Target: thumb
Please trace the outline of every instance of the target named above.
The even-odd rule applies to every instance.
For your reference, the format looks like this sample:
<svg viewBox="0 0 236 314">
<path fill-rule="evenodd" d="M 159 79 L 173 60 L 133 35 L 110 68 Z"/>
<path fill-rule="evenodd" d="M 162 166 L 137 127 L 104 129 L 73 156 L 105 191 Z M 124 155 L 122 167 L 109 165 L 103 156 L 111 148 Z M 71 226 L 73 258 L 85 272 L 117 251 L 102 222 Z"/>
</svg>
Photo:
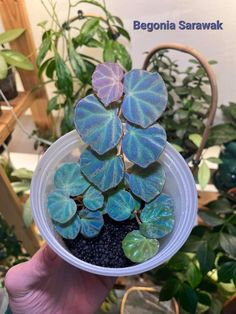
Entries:
<svg viewBox="0 0 236 314">
<path fill-rule="evenodd" d="M 52 251 L 49 246 L 45 245 L 33 256 L 31 260 L 17 265 L 8 270 L 5 279 L 5 286 L 7 290 L 10 295 L 18 296 L 22 296 L 31 289 L 42 280 L 46 277 L 52 275 L 57 267 L 56 266 L 60 264 L 61 258 Z"/>
</svg>

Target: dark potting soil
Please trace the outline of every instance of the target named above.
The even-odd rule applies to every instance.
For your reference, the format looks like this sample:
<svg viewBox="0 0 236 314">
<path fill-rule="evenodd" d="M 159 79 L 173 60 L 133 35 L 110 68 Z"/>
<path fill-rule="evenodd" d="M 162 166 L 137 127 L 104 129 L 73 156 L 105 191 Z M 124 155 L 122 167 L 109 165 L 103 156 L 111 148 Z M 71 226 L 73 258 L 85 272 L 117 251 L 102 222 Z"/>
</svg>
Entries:
<svg viewBox="0 0 236 314">
<path fill-rule="evenodd" d="M 89 263 L 99 266 L 116 268 L 123 267 L 127 267 L 135 264 L 128 259 L 127 259 L 123 252 L 122 245 L 122 241 L 128 233 L 134 230 L 138 229 L 138 225 L 135 219 L 118 222 L 111 219 L 108 215 L 104 215 L 104 225 L 100 233 L 97 237 L 90 239 L 85 238 L 80 234 L 73 240 L 64 239 L 65 244 L 73 255 L 82 260 Z"/>
</svg>

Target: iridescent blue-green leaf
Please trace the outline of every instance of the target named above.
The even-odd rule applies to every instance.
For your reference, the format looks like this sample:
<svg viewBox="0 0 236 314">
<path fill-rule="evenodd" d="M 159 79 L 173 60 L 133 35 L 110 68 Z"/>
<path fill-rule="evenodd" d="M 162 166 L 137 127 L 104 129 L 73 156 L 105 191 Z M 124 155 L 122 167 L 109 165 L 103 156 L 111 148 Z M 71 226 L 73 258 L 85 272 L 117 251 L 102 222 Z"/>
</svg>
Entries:
<svg viewBox="0 0 236 314">
<path fill-rule="evenodd" d="M 65 224 L 55 223 L 54 224 L 55 229 L 63 238 L 68 239 L 75 239 L 79 233 L 80 231 L 81 226 L 81 222 L 80 217 L 76 214 L 73 218 L 66 223 Z"/>
<path fill-rule="evenodd" d="M 124 253 L 125 254 L 127 258 L 136 263 L 141 263 L 151 258 L 156 255 L 159 249 L 159 244 L 158 240 L 154 239 L 149 239 L 143 236 L 138 230 L 134 230 L 126 235 L 126 236 L 122 242 L 122 246 Z"/>
<path fill-rule="evenodd" d="M 136 165 L 132 166 L 130 169 L 130 174 L 127 175 L 126 179 L 131 190 L 135 195 L 146 202 L 150 202 L 152 200 L 161 193 L 163 187 L 165 182 L 165 172 L 163 166 L 157 162 L 155 162 L 146 168 L 142 168 Z"/>
<path fill-rule="evenodd" d="M 101 230 L 104 224 L 103 216 L 101 212 L 99 211 L 91 211 L 85 208 L 80 211 L 79 214 L 81 221 L 81 231 L 80 231 L 83 236 L 90 238 L 97 236 Z"/>
<path fill-rule="evenodd" d="M 103 192 L 115 187 L 120 183 L 124 176 L 124 164 L 120 156 L 117 156 L 111 153 L 106 154 L 102 156 L 98 155 L 90 150 L 91 149 L 86 149 L 81 155 L 80 160 L 81 170 L 88 179 L 91 182 Z"/>
<path fill-rule="evenodd" d="M 141 213 L 140 218 L 142 222 L 140 226 L 140 232 L 145 236 L 151 238 L 161 238 L 171 232 L 173 228 L 175 219 L 174 214 L 174 204 L 173 199 L 169 196 L 163 193 L 156 198 L 150 203 L 146 204 L 144 208 Z"/>
<path fill-rule="evenodd" d="M 47 205 L 49 214 L 52 219 L 57 222 L 62 223 L 62 224 L 67 222 L 75 215 L 77 210 L 77 206 L 74 200 L 63 194 L 59 189 L 59 191 L 55 190 L 57 191 L 51 192 L 48 196 Z"/>
<path fill-rule="evenodd" d="M 102 207 L 104 203 L 104 197 L 102 193 L 97 189 L 95 187 L 91 186 L 86 192 L 84 195 L 83 199 L 83 203 L 86 208 L 90 210 L 95 211 L 101 208 L 103 208 Z"/>
<path fill-rule="evenodd" d="M 152 73 L 142 70 L 135 69 L 130 71 L 125 75 L 124 82 L 124 88 L 125 96 L 122 105 L 122 112 L 124 116 L 128 121 L 145 128 L 149 126 L 155 122 L 161 115 L 166 108 L 167 100 L 167 90 L 164 81 L 158 73 Z"/>
<path fill-rule="evenodd" d="M 75 111 L 74 123 L 77 130 L 84 142 L 91 146 L 91 148 L 99 154 L 103 154 L 110 150 L 116 146 L 120 140 L 122 133 L 122 125 L 121 121 L 117 115 L 117 110 L 113 108 L 106 109 L 98 99 L 93 95 L 89 95 L 79 101 L 76 106 Z"/>
<path fill-rule="evenodd" d="M 70 162 L 72 163 L 64 163 L 61 165 L 59 167 L 56 171 L 54 177 L 54 185 L 57 189 L 62 191 L 65 195 L 72 196 L 77 196 L 85 192 L 85 191 L 90 185 L 90 184 L 83 175 L 80 170 L 80 166 L 79 163 L 75 162 Z"/>
<path fill-rule="evenodd" d="M 127 123 L 126 124 L 126 133 L 122 141 L 122 148 L 124 153 L 129 160 L 134 163 L 141 167 L 145 168 L 158 159 L 164 148 L 167 140 L 165 131 L 159 124 L 155 124 L 145 129 L 138 127 L 133 126 Z"/>
<path fill-rule="evenodd" d="M 105 208 L 108 215 L 113 219 L 117 221 L 122 221 L 128 219 L 135 208 L 136 203 L 132 195 L 128 192 L 124 190 L 120 190 L 108 197 L 107 203 Z"/>
</svg>

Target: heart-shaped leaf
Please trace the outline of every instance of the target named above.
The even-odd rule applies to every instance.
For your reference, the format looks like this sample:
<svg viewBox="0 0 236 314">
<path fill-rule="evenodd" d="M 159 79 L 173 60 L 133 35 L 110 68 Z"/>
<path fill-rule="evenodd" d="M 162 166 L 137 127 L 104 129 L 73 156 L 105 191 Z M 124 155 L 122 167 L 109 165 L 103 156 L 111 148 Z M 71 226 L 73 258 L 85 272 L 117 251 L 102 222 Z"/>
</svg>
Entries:
<svg viewBox="0 0 236 314">
<path fill-rule="evenodd" d="M 157 162 L 155 162 L 145 169 L 135 165 L 131 167 L 130 172 L 126 178 L 128 182 L 129 186 L 131 190 L 136 196 L 140 198 L 146 202 L 149 202 L 154 199 L 157 195 L 161 193 L 163 187 L 165 182 L 165 173 L 162 165 Z"/>
<path fill-rule="evenodd" d="M 92 186 L 85 192 L 83 199 L 83 203 L 86 208 L 90 210 L 95 211 L 101 208 L 102 208 L 104 201 L 104 197 L 102 193 L 98 190 Z"/>
<path fill-rule="evenodd" d="M 94 236 L 98 235 L 104 224 L 103 216 L 102 215 L 100 211 L 93 211 L 93 212 L 87 209 L 82 209 L 79 213 L 79 214 L 81 221 L 81 234 L 86 237 L 89 238 L 96 237 Z"/>
<path fill-rule="evenodd" d="M 86 149 L 81 155 L 80 162 L 81 170 L 88 179 L 97 187 L 103 192 L 117 186 L 123 178 L 124 174 L 124 165 L 121 157 L 110 153 L 102 156 L 100 156 L 93 152 L 89 149 Z"/>
<path fill-rule="evenodd" d="M 111 103 L 120 99 L 123 93 L 123 85 L 121 81 L 122 81 L 124 75 L 123 71 L 120 66 L 116 63 L 109 62 L 105 62 L 105 63 L 96 65 L 96 70 L 95 70 L 92 76 L 92 85 L 97 94 L 97 95 L 101 100 L 105 106 L 107 106 Z"/>
<path fill-rule="evenodd" d="M 136 70 L 132 70 L 125 75 L 124 82 L 124 90 L 125 96 L 122 105 L 122 112 L 125 118 L 129 121 L 144 128 L 148 127 L 156 121 L 161 115 L 166 108 L 167 100 L 167 92 L 165 84 L 161 76 L 157 73 L 152 73 L 142 70 Z"/>
<path fill-rule="evenodd" d="M 167 139 L 166 138 L 166 133 L 164 129 L 158 124 L 154 124 L 154 125 L 144 129 L 126 124 L 126 133 L 123 139 L 122 144 L 122 148 L 124 153 L 129 160 L 134 163 L 141 167 L 145 168 L 158 159 L 164 148 L 166 144 Z"/>
<path fill-rule="evenodd" d="M 126 235 L 126 236 L 122 242 L 122 246 L 124 253 L 125 254 L 127 258 L 136 263 L 141 263 L 155 256 L 159 249 L 159 244 L 158 240 L 154 239 L 149 239 L 143 236 L 138 230 L 134 230 Z"/>
<path fill-rule="evenodd" d="M 122 133 L 122 125 L 121 121 L 117 115 L 117 109 L 112 108 L 106 109 L 97 98 L 93 95 L 89 95 L 79 101 L 76 106 L 75 111 L 74 121 L 76 129 L 83 140 L 87 144 L 94 150 L 99 154 L 103 154 L 110 150 L 116 146 L 120 140 Z"/>
<path fill-rule="evenodd" d="M 68 222 L 75 214 L 77 210 L 77 206 L 74 200 L 65 195 L 60 191 L 54 191 L 48 195 L 48 202 L 47 200 L 48 211 L 51 218 L 55 221 L 63 224 L 64 223 Z"/>
<path fill-rule="evenodd" d="M 77 215 L 76 214 L 73 218 L 66 223 L 65 224 L 55 223 L 54 224 L 55 229 L 63 238 L 68 239 L 75 239 L 79 233 L 80 232 L 81 224 L 80 217 Z"/>
<path fill-rule="evenodd" d="M 54 185 L 56 189 L 62 191 L 64 195 L 73 196 L 77 196 L 83 193 L 90 185 L 90 184 L 82 174 L 80 170 L 80 166 L 79 163 L 65 163 L 61 165 L 60 165 L 58 169 L 56 171 L 54 177 Z"/>
<path fill-rule="evenodd" d="M 149 238 L 158 238 L 158 239 L 163 237 L 172 231 L 174 224 L 174 204 L 173 199 L 169 196 L 165 194 L 161 194 L 155 199 L 150 203 L 146 204 L 144 208 L 141 213 L 140 218 L 142 222 L 140 226 L 140 232 L 145 236 Z"/>
<path fill-rule="evenodd" d="M 106 208 L 105 208 L 108 215 L 113 219 L 117 221 L 122 221 L 128 219 L 135 208 L 136 203 L 134 199 L 130 193 L 124 190 L 121 190 L 109 196 L 106 204 Z"/>
</svg>

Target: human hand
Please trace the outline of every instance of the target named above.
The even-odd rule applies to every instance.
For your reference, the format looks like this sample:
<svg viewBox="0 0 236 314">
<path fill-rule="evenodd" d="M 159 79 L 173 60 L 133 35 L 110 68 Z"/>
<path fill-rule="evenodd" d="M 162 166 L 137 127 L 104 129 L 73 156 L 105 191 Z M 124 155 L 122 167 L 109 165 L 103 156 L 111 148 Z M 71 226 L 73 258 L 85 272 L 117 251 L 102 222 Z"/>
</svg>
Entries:
<svg viewBox="0 0 236 314">
<path fill-rule="evenodd" d="M 96 312 L 115 282 L 115 278 L 95 275 L 78 269 L 67 263 L 52 251 L 48 246 L 44 246 L 33 256 L 31 260 L 17 265 L 13 267 L 7 272 L 5 280 L 5 285 L 9 295 L 10 307 L 14 314 L 80 314 L 91 314 Z"/>
</svg>

